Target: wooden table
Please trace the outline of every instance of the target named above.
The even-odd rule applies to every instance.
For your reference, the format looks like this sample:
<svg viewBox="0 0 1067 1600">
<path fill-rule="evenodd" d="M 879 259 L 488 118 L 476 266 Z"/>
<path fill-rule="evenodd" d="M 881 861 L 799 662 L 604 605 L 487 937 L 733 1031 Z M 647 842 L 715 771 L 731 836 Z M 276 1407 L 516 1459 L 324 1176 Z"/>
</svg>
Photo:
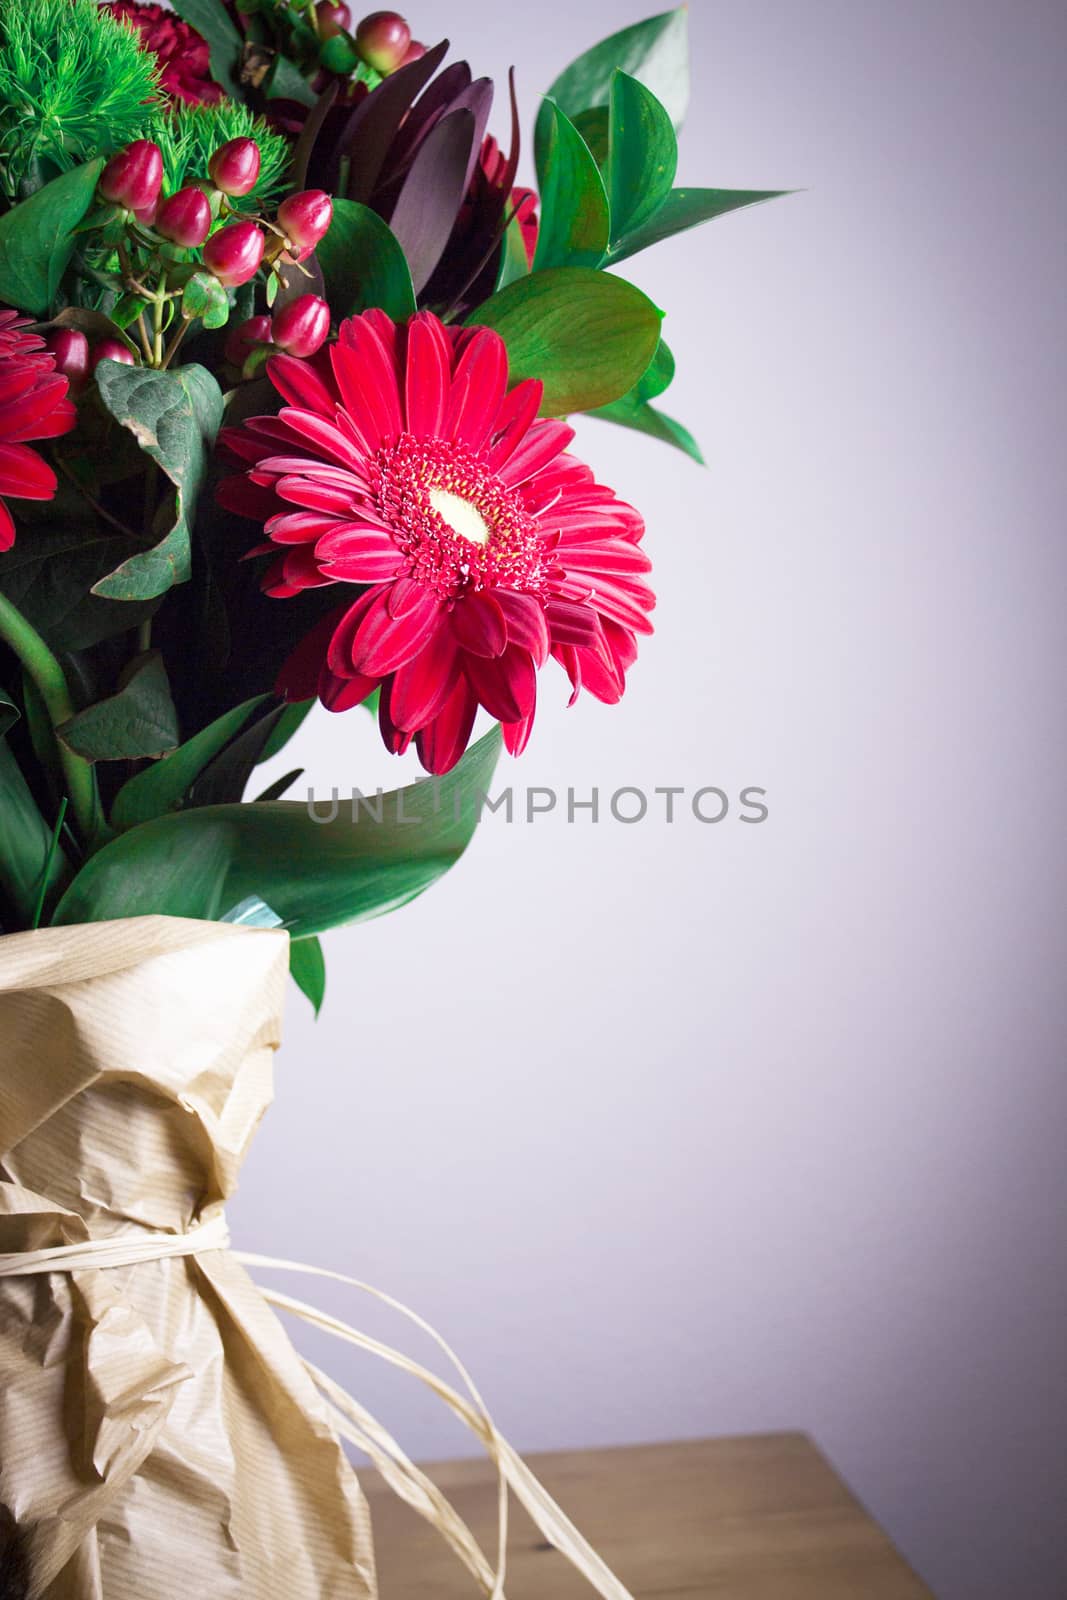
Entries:
<svg viewBox="0 0 1067 1600">
<path fill-rule="evenodd" d="M 550 1492 L 638 1600 L 912 1600 L 932 1600 L 929 1593 L 807 1436 L 784 1434 L 530 1456 L 528 1461 Z M 477 1600 L 478 1586 L 434 1532 L 369 1473 L 362 1475 L 374 1519 L 382 1600 Z M 507 1586 L 508 1600 L 588 1600 L 593 1592 L 558 1554 L 545 1546 L 522 1511 L 515 1508 Z M 495 1526 L 495 1481 L 485 1460 L 447 1463 L 428 1469 L 487 1550 L 492 1552 Z"/>
</svg>

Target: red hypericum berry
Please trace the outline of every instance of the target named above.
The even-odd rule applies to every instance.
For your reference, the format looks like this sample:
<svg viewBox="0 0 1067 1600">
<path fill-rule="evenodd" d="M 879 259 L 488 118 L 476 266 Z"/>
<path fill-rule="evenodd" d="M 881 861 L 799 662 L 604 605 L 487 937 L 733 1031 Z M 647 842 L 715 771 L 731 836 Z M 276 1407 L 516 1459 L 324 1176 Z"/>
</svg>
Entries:
<svg viewBox="0 0 1067 1600">
<path fill-rule="evenodd" d="M 411 30 L 405 19 L 397 13 L 389 11 L 379 11 L 366 16 L 358 25 L 355 36 L 357 45 L 364 60 L 378 72 L 388 76 L 400 66 L 411 43 Z"/>
<path fill-rule="evenodd" d="M 224 351 L 227 360 L 237 367 L 242 367 L 250 354 L 258 346 L 271 343 L 272 317 L 268 314 L 254 316 L 235 326 L 229 330 L 225 344 Z"/>
<path fill-rule="evenodd" d="M 273 343 L 289 354 L 301 358 L 310 357 L 320 349 L 328 336 L 330 324 L 330 310 L 325 300 L 313 294 L 306 294 L 295 299 L 274 313 L 271 328 Z"/>
<path fill-rule="evenodd" d="M 155 222 L 155 229 L 164 238 L 184 248 L 196 248 L 206 241 L 212 222 L 211 205 L 202 190 L 193 185 L 178 191 L 163 201 L 159 208 Z"/>
<path fill-rule="evenodd" d="M 320 190 L 307 190 L 288 197 L 278 208 L 277 221 L 290 243 L 290 252 L 295 260 L 299 260 L 311 253 L 329 229 L 332 218 L 332 202 L 328 194 Z"/>
<path fill-rule="evenodd" d="M 408 47 L 400 64 L 402 66 L 406 66 L 419 59 L 426 54 L 427 47 L 420 41 L 412 39 Z"/>
<path fill-rule="evenodd" d="M 162 184 L 163 170 L 162 156 L 159 146 L 149 140 L 138 140 L 131 143 L 107 162 L 98 184 L 100 195 L 106 200 L 134 211 L 151 207 L 157 199 Z"/>
<path fill-rule="evenodd" d="M 323 40 L 333 37 L 339 33 L 351 30 L 352 18 L 349 6 L 342 0 L 338 3 L 331 3 L 331 0 L 320 0 L 315 7 L 316 22 L 319 38 Z"/>
<path fill-rule="evenodd" d="M 265 243 L 263 231 L 253 221 L 240 221 L 226 226 L 209 238 L 204 246 L 203 257 L 205 266 L 225 287 L 237 287 L 251 280 L 261 264 Z"/>
<path fill-rule="evenodd" d="M 254 139 L 241 137 L 229 141 L 213 153 L 208 164 L 209 174 L 216 187 L 228 196 L 244 196 L 252 190 L 259 176 L 261 160 L 259 148 Z"/>
<path fill-rule="evenodd" d="M 148 206 L 136 209 L 133 213 L 138 222 L 150 227 L 154 224 L 159 208 L 159 200 L 158 196 Z"/>
<path fill-rule="evenodd" d="M 92 367 L 94 371 L 100 362 L 105 359 L 111 360 L 127 365 L 136 365 L 135 357 L 128 347 L 119 341 L 111 338 L 104 338 L 97 343 L 92 352 Z"/>
<path fill-rule="evenodd" d="M 90 368 L 90 357 L 88 341 L 84 333 L 76 329 L 55 329 L 46 339 L 47 347 L 54 357 L 56 372 L 66 377 L 70 390 L 76 392 L 86 383 Z"/>
</svg>

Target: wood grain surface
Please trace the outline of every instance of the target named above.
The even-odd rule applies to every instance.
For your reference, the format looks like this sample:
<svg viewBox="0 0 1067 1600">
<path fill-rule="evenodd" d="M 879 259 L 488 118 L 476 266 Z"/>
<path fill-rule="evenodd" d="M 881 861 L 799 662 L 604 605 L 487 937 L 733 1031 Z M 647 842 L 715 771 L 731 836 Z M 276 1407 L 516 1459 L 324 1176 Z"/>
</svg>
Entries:
<svg viewBox="0 0 1067 1600">
<path fill-rule="evenodd" d="M 930 1594 L 810 1440 L 798 1433 L 529 1456 L 535 1473 L 638 1600 L 930 1600 Z M 368 1472 L 362 1476 L 374 1519 L 382 1600 L 473 1600 L 479 1588 L 435 1533 Z M 546 1548 L 521 1509 L 515 1506 L 507 1585 L 508 1600 L 588 1600 L 593 1592 L 555 1551 Z M 431 1466 L 430 1471 L 491 1556 L 495 1545 L 495 1480 L 486 1461 L 460 1461 Z"/>
</svg>

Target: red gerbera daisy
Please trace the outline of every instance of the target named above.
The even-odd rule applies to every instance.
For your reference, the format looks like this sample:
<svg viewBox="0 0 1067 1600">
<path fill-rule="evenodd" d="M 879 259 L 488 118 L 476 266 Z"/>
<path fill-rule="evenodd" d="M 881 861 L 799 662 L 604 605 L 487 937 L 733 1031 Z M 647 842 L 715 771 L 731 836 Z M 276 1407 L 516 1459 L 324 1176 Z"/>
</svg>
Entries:
<svg viewBox="0 0 1067 1600">
<path fill-rule="evenodd" d="M 15 525 L 3 497 L 43 500 L 52 499 L 56 489 L 56 474 L 25 441 L 56 437 L 69 431 L 76 423 L 76 410 L 67 398 L 68 380 L 55 373 L 53 357 L 46 351 L 43 337 L 25 331 L 30 319 L 20 318 L 14 310 L 0 310 L 0 553 L 9 549 L 15 540 Z"/>
<path fill-rule="evenodd" d="M 259 417 L 225 434 L 226 442 L 248 467 L 219 488 L 224 506 L 263 521 L 271 544 L 285 550 L 266 575 L 266 591 L 283 598 L 311 586 L 357 585 L 361 592 L 309 636 L 284 668 L 278 689 L 294 701 L 317 695 L 330 710 L 347 709 L 381 685 L 380 718 L 386 745 L 399 753 L 414 739 L 424 766 L 433 773 L 447 773 L 467 746 L 479 704 L 501 721 L 508 750 L 522 751 L 534 717 L 537 672 L 551 653 L 569 673 L 575 696 L 583 685 L 604 702 L 617 701 L 655 600 L 644 578 L 651 565 L 640 547 L 643 519 L 565 450 L 574 433 L 562 420 L 537 420 L 543 385 L 530 379 L 509 390 L 505 343 L 493 330 L 448 328 L 426 311 L 399 327 L 378 310 L 344 322 L 337 344 L 307 362 L 278 354 L 267 365 L 273 383 L 286 403 L 277 417 Z"/>
</svg>

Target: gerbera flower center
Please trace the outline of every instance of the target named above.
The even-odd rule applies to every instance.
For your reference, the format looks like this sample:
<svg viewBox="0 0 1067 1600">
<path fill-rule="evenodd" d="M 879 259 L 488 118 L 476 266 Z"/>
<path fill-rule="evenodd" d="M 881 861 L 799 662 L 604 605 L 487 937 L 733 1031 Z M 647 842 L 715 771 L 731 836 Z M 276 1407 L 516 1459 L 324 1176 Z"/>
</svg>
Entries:
<svg viewBox="0 0 1067 1600">
<path fill-rule="evenodd" d="M 545 586 L 546 559 L 541 536 L 519 493 L 494 474 L 483 456 L 466 445 L 443 439 L 419 440 L 405 433 L 396 443 L 379 451 L 371 474 L 377 506 L 390 525 L 394 539 L 409 559 L 409 575 L 433 588 L 444 599 L 457 599 L 466 591 L 500 586 L 538 594 Z"/>
<path fill-rule="evenodd" d="M 431 486 L 428 491 L 428 498 L 432 507 L 455 533 L 477 545 L 485 545 L 490 537 L 490 530 L 477 506 L 449 490 Z"/>
</svg>

